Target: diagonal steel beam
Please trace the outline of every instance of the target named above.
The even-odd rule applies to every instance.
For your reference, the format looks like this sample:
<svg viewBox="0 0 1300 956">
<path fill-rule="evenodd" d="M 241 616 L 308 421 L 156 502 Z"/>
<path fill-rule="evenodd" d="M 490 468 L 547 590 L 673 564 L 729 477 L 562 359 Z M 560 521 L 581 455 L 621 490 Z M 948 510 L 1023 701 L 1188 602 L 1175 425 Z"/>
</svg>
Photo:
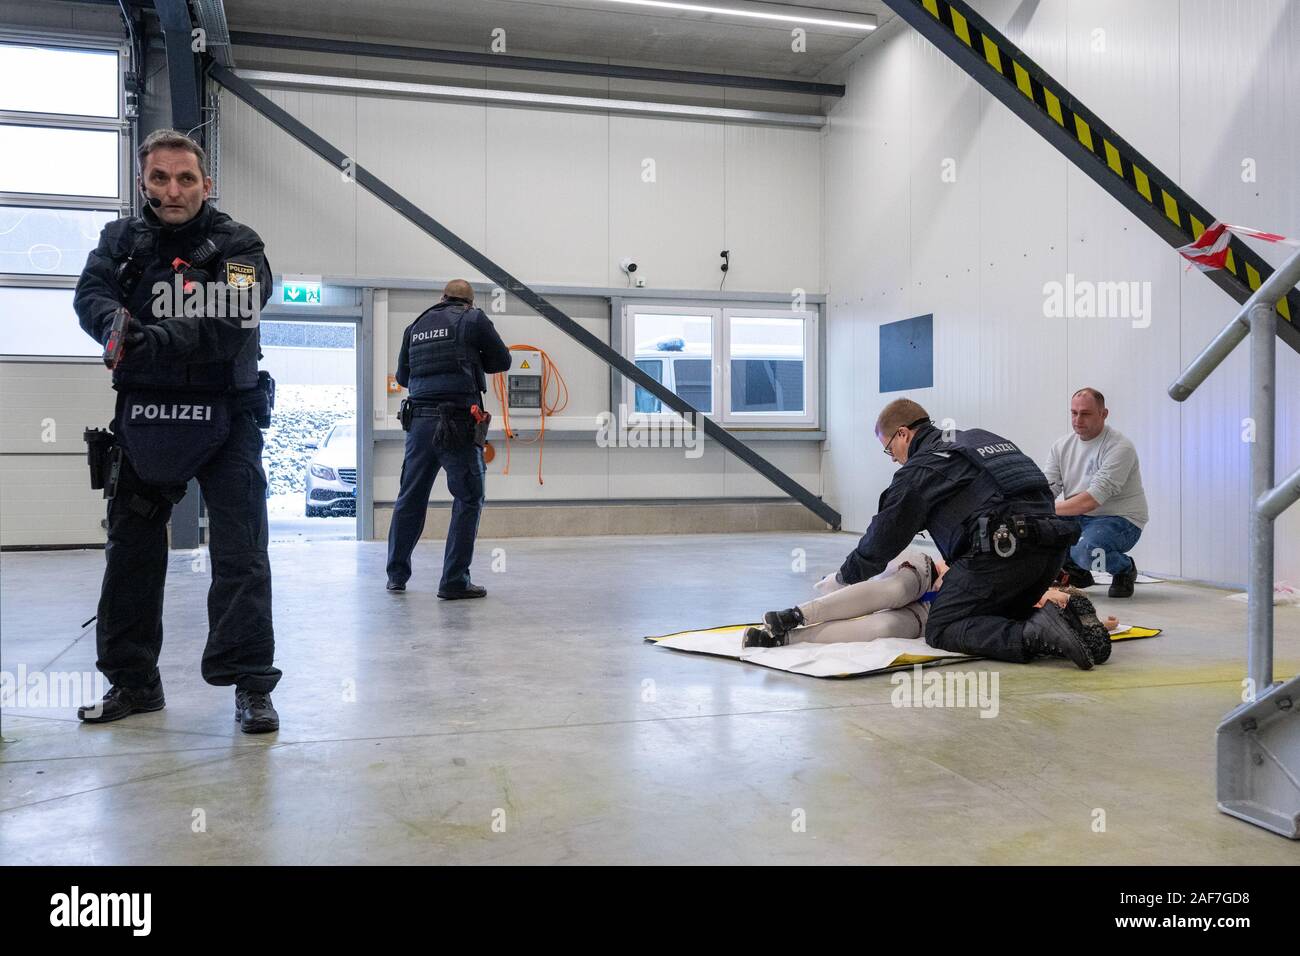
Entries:
<svg viewBox="0 0 1300 956">
<path fill-rule="evenodd" d="M 227 68 L 215 63 L 210 68 L 211 78 L 337 169 L 350 171 L 355 182 L 572 338 L 609 365 L 695 425 L 702 421 L 704 433 L 837 530 L 841 524 L 841 515 L 821 499 L 658 382 L 514 276 L 426 213 Z"/>
<path fill-rule="evenodd" d="M 963 0 L 883 0 L 891 9 L 1011 110 L 1170 245 L 1178 248 L 1196 240 L 1216 218 L 1096 115 Z M 1239 303 L 1244 303 L 1273 271 L 1272 266 L 1237 237 L 1232 236 L 1226 268 L 1205 274 Z M 1300 293 L 1293 289 L 1277 304 L 1279 337 L 1300 352 Z"/>
</svg>

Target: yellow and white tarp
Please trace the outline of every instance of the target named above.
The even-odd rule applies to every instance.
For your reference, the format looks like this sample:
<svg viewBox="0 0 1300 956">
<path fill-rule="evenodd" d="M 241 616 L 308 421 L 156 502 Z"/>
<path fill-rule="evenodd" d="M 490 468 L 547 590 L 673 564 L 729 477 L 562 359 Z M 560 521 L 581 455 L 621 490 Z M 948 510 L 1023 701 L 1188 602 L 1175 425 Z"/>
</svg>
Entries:
<svg viewBox="0 0 1300 956">
<path fill-rule="evenodd" d="M 867 642 L 821 644 L 801 641 L 780 648 L 742 647 L 745 628 L 760 625 L 740 624 L 701 629 L 644 638 L 647 642 L 674 650 L 734 659 L 792 673 L 825 678 L 840 678 L 873 675 L 916 665 L 934 665 L 978 658 L 933 648 L 918 639 L 883 639 Z M 1112 642 L 1157 636 L 1161 630 L 1123 625 L 1111 633 Z"/>
</svg>

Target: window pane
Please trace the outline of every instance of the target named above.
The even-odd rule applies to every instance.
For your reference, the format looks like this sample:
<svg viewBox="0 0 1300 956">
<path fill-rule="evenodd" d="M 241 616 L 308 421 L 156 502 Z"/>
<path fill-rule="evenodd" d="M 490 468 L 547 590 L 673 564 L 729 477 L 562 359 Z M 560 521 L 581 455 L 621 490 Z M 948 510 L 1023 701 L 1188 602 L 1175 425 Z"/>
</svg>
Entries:
<svg viewBox="0 0 1300 956">
<path fill-rule="evenodd" d="M 118 193 L 118 170 L 120 135 L 117 131 L 83 130 L 14 125 L 0 125 L 0 192 L 15 192 L 116 197 Z"/>
<path fill-rule="evenodd" d="M 672 364 L 671 386 L 676 394 L 704 413 L 713 412 L 712 396 L 713 322 L 711 315 L 686 315 L 645 312 L 634 314 L 633 331 L 636 362 L 652 357 Z M 636 410 L 641 410 L 639 398 Z M 655 400 L 656 411 L 661 410 Z"/>
<path fill-rule="evenodd" d="M 805 331 L 803 318 L 732 317 L 730 347 L 731 389 L 731 412 L 782 412 L 803 413 L 805 409 Z"/>
<path fill-rule="evenodd" d="M 96 356 L 102 355 L 102 347 L 82 330 L 72 307 L 73 289 L 33 289 L 0 287 L 0 354 L 17 355 Z"/>
<path fill-rule="evenodd" d="M 674 371 L 676 382 L 675 392 L 694 407 L 704 411 L 710 411 L 712 404 L 712 359 L 675 359 L 674 364 Z"/>
<path fill-rule="evenodd" d="M 636 386 L 635 392 L 634 411 L 650 413 L 662 411 L 662 402 L 640 386 Z M 661 385 L 663 381 L 663 362 L 659 360 L 638 360 L 634 364 Z"/>
<path fill-rule="evenodd" d="M 329 447 L 347 444 L 355 441 L 355 437 L 354 424 L 349 423 L 336 425 L 331 432 L 326 444 Z"/>
<path fill-rule="evenodd" d="M 85 265 L 89 252 L 95 249 L 102 226 L 118 217 L 114 212 L 94 210 L 68 210 L 22 207 L 0 206 L 0 273 L 25 274 L 79 275 Z"/>
<path fill-rule="evenodd" d="M 0 43 L 0 110 L 69 114 L 116 118 L 119 114 L 119 63 L 116 51 L 47 48 Z"/>
</svg>

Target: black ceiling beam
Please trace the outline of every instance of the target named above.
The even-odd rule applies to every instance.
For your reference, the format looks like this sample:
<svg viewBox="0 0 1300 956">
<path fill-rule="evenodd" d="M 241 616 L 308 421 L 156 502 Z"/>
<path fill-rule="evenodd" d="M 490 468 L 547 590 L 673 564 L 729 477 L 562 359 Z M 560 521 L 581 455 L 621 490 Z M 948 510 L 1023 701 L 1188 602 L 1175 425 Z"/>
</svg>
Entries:
<svg viewBox="0 0 1300 956">
<path fill-rule="evenodd" d="M 194 130 L 202 124 L 198 79 L 199 65 L 192 49 L 192 25 L 186 0 L 153 0 L 163 33 L 167 59 L 173 128 L 186 132 Z"/>
<path fill-rule="evenodd" d="M 708 417 L 704 415 L 503 268 L 389 186 L 227 68 L 213 62 L 209 75 L 241 100 L 335 168 L 348 171 L 354 181 L 500 287 L 518 299 L 628 379 L 651 394 L 695 426 L 701 423 L 705 434 L 822 519 L 835 531 L 841 527 L 841 516 L 832 507 Z"/>
<path fill-rule="evenodd" d="M 278 49 L 477 66 L 495 68 L 722 87 L 839 97 L 846 93 L 843 85 L 777 78 L 655 68 L 465 51 L 298 36 L 232 31 L 230 35 L 232 44 Z"/>
</svg>

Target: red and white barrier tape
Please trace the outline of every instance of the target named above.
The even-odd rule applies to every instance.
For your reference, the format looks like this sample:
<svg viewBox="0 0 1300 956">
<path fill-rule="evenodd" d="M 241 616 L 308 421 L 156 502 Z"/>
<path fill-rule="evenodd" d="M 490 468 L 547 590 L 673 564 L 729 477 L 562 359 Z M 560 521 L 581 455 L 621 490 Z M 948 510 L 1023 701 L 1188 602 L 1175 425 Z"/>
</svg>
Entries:
<svg viewBox="0 0 1300 956">
<path fill-rule="evenodd" d="M 1243 226 L 1215 221 L 1192 243 L 1179 247 L 1177 251 L 1191 263 L 1202 271 L 1209 271 L 1226 268 L 1226 261 L 1231 235 L 1253 238 L 1269 242 L 1296 246 L 1300 246 L 1300 240 Z"/>
</svg>

